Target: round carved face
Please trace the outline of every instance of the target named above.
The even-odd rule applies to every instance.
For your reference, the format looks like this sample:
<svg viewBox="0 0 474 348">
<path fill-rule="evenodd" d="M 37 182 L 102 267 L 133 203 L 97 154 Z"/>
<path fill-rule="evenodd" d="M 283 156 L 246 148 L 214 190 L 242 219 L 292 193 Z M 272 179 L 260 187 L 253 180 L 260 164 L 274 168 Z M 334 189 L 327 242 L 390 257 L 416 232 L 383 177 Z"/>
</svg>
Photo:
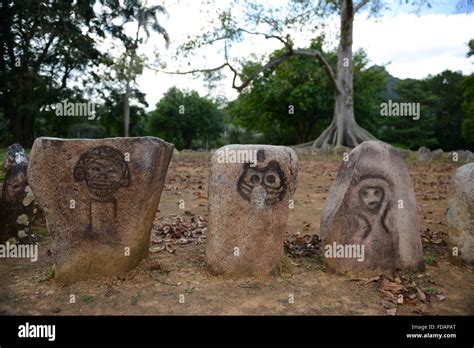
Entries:
<svg viewBox="0 0 474 348">
<path fill-rule="evenodd" d="M 128 186 L 130 182 L 130 176 L 128 166 L 124 160 L 121 153 L 117 150 L 111 147 L 105 146 L 101 146 L 90 150 L 82 155 L 74 170 L 74 177 L 76 181 L 85 181 L 87 189 L 93 198 L 100 201 L 107 201 L 112 199 L 114 195 L 120 187 Z"/>
<path fill-rule="evenodd" d="M 362 186 L 359 191 L 359 199 L 362 205 L 363 209 L 364 209 L 374 214 L 378 213 L 384 199 L 385 193 L 383 187 L 379 186 Z"/>
<path fill-rule="evenodd" d="M 86 160 L 85 167 L 85 180 L 88 188 L 91 194 L 96 197 L 106 199 L 111 198 L 121 186 L 122 175 L 122 169 L 120 165 L 112 160 L 105 158 L 99 158 L 95 159 Z"/>
<path fill-rule="evenodd" d="M 253 168 L 246 165 L 244 171 L 240 177 L 238 183 L 238 190 L 241 196 L 261 209 L 265 205 L 272 206 L 282 199 L 286 191 L 286 179 L 284 174 L 279 165 L 276 161 L 271 161 L 268 165 L 262 168 L 258 167 Z"/>
<path fill-rule="evenodd" d="M 263 185 L 267 187 L 268 188 L 279 189 L 281 186 L 281 179 L 280 174 L 273 170 L 269 170 L 268 172 L 258 172 L 254 171 L 251 175 L 250 178 L 250 182 L 254 185 Z"/>
</svg>

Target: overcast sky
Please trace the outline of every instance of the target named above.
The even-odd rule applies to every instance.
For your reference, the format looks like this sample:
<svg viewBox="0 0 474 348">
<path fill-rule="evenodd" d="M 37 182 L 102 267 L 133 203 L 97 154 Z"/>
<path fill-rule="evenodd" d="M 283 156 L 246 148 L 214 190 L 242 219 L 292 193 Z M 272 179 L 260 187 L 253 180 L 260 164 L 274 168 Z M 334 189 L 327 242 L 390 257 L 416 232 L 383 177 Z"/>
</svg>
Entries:
<svg viewBox="0 0 474 348">
<path fill-rule="evenodd" d="M 390 8 L 377 18 L 368 18 L 366 13 L 361 13 L 356 16 L 354 27 L 354 49 L 363 48 L 367 53 L 371 64 L 385 65 L 390 74 L 400 78 L 424 78 L 430 74 L 434 75 L 448 69 L 468 74 L 474 72 L 474 59 L 465 57 L 468 50 L 467 44 L 474 36 L 474 0 L 464 0 L 464 10 L 469 7 L 471 11 L 460 13 L 456 6 L 460 1 L 438 0 L 431 9 L 423 8 L 418 14 L 414 14 L 414 8 L 406 5 L 400 5 L 398 0 L 390 1 Z M 158 50 L 162 61 L 167 64 L 165 70 L 170 71 L 185 70 L 218 66 L 224 62 L 222 53 L 214 47 L 200 50 L 196 57 L 176 59 L 174 56 L 177 46 L 185 42 L 188 36 L 199 34 L 216 12 L 215 8 L 206 7 L 198 0 L 168 0 L 163 3 L 168 12 L 167 16 L 160 15 L 160 22 L 168 31 L 172 40 L 170 45 L 166 50 L 163 39 L 153 34 L 140 51 L 152 58 L 154 50 Z M 197 90 L 202 96 L 210 93 L 203 78 L 194 78 L 188 75 L 169 75 L 147 70 L 138 80 L 139 88 L 146 93 L 149 109 L 153 109 L 155 105 L 166 91 L 173 86 L 181 88 Z M 281 47 L 281 42 L 251 36 L 231 49 L 231 58 L 242 59 L 254 54 L 264 56 Z M 212 91 L 212 96 L 223 96 L 230 100 L 236 98 L 237 92 L 231 88 L 231 73 L 228 78 L 220 83 L 216 89 Z M 335 44 L 338 31 L 339 19 L 335 16 L 326 20 L 326 31 L 329 41 Z M 309 43 L 312 35 L 304 31 L 295 36 L 296 46 L 303 47 Z M 219 6 L 225 7 L 231 0 L 216 0 Z M 162 4 L 161 0 L 148 0 L 149 4 L 155 2 Z M 130 24 L 130 30 L 134 30 L 134 24 Z"/>
</svg>

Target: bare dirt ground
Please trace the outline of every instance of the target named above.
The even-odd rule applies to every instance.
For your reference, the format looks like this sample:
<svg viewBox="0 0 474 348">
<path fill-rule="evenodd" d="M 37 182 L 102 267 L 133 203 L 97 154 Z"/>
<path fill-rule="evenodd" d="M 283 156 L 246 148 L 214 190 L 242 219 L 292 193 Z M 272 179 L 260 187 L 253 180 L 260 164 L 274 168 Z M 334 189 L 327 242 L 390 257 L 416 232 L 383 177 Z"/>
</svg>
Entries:
<svg viewBox="0 0 474 348">
<path fill-rule="evenodd" d="M 50 251 L 50 241 L 43 218 L 36 222 L 35 231 L 42 236 L 39 261 L 35 263 L 26 260 L 0 259 L 0 314 L 59 315 L 220 315 L 470 315 L 474 314 L 474 267 L 450 263 L 445 224 L 447 186 L 450 176 L 459 165 L 447 163 L 410 163 L 410 174 L 414 183 L 421 221 L 426 270 L 417 274 L 404 273 L 367 279 L 356 278 L 327 271 L 322 261 L 318 243 L 319 223 L 324 203 L 340 163 L 335 157 L 300 156 L 300 168 L 299 185 L 294 198 L 296 207 L 290 211 L 285 254 L 280 274 L 274 277 L 231 280 L 206 275 L 204 260 L 207 213 L 207 191 L 210 154 L 198 153 L 181 153 L 173 157 L 152 236 L 151 254 L 139 266 L 122 277 L 84 281 L 69 285 L 58 284 L 52 277 L 51 267 L 53 262 Z"/>
</svg>

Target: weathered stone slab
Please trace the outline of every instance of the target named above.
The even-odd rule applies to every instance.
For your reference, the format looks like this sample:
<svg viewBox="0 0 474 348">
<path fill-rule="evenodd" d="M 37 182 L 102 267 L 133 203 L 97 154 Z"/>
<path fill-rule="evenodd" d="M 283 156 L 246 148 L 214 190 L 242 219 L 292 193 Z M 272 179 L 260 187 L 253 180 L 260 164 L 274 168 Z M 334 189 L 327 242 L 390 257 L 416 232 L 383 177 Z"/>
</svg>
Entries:
<svg viewBox="0 0 474 348">
<path fill-rule="evenodd" d="M 469 263 L 474 263 L 474 163 L 470 163 L 458 168 L 451 179 L 448 194 L 448 205 L 447 220 L 449 228 L 448 232 L 450 248 L 453 253 L 454 258 L 459 257 L 463 260 Z"/>
<path fill-rule="evenodd" d="M 279 269 L 284 245 L 284 236 L 289 213 L 290 199 L 296 188 L 298 169 L 298 160 L 294 151 L 288 147 L 263 145 L 229 145 L 217 150 L 212 157 L 211 172 L 209 188 L 209 227 L 206 252 L 207 266 L 211 274 L 235 277 L 249 275 L 264 275 L 273 273 Z"/>
<path fill-rule="evenodd" d="M 444 153 L 442 149 L 438 149 L 431 152 L 430 157 L 430 161 L 438 161 L 442 159 Z"/>
<path fill-rule="evenodd" d="M 427 147 L 423 146 L 419 148 L 417 152 L 417 160 L 420 161 L 425 162 L 430 160 L 431 152 Z"/>
<path fill-rule="evenodd" d="M 329 193 L 322 215 L 320 233 L 328 267 L 341 272 L 376 272 L 393 271 L 397 268 L 406 269 L 416 269 L 423 266 L 423 255 L 416 201 L 411 180 L 408 174 L 407 166 L 399 151 L 385 143 L 377 141 L 366 141 L 352 150 L 347 161 L 342 164 L 336 180 Z"/>
<path fill-rule="evenodd" d="M 27 181 L 27 170 L 28 164 L 27 157 L 24 150 L 20 144 L 14 144 L 9 146 L 6 153 L 6 157 L 3 164 L 6 172 L 5 179 L 2 186 L 2 191 L 0 203 L 1 207 L 0 214 L 0 243 L 4 243 L 7 241 L 14 244 L 31 244 L 36 242 L 36 238 L 31 232 L 31 226 L 36 210 L 32 191 Z"/>
<path fill-rule="evenodd" d="M 52 237 L 52 251 L 56 268 L 56 277 L 63 282 L 73 281 L 95 276 L 111 276 L 119 274 L 135 266 L 148 255 L 151 228 L 164 184 L 168 166 L 173 152 L 173 145 L 154 137 L 116 138 L 94 140 L 67 140 L 51 138 L 38 138 L 33 145 L 28 173 L 29 182 L 37 199 L 45 214 L 48 229 Z"/>
<path fill-rule="evenodd" d="M 3 164 L 5 171 L 7 171 L 15 165 L 23 164 L 27 164 L 28 163 L 26 154 L 21 144 L 16 143 L 11 145 L 7 148 L 7 149 L 5 158 Z"/>
<path fill-rule="evenodd" d="M 474 162 L 474 155 L 471 151 L 467 150 L 457 150 L 455 151 L 451 151 L 448 156 L 448 159 L 453 162 L 462 163 L 469 163 Z"/>
</svg>

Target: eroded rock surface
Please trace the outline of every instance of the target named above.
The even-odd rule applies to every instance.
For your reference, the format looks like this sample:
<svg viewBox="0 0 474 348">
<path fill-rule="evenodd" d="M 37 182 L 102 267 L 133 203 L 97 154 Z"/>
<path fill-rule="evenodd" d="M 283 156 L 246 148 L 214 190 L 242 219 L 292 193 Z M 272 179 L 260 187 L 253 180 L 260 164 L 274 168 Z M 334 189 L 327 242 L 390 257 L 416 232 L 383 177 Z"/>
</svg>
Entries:
<svg viewBox="0 0 474 348">
<path fill-rule="evenodd" d="M 48 229 L 52 237 L 52 250 L 58 280 L 65 282 L 73 281 L 95 276 L 111 276 L 119 274 L 135 266 L 148 255 L 151 228 L 164 184 L 168 166 L 173 152 L 173 145 L 154 137 L 116 138 L 94 140 L 67 140 L 51 138 L 37 138 L 32 149 L 28 173 L 29 182 L 46 218 Z"/>
<path fill-rule="evenodd" d="M 455 247 L 458 251 L 454 257 L 459 257 L 463 260 L 469 263 L 474 263 L 474 163 L 470 163 L 458 168 L 451 179 L 448 196 L 448 205 L 447 220 L 449 228 L 448 232 L 451 249 Z"/>
<path fill-rule="evenodd" d="M 284 245 L 284 235 L 291 203 L 290 199 L 296 188 L 298 168 L 298 160 L 294 151 L 288 147 L 263 145 L 230 145 L 217 150 L 212 157 L 211 172 L 209 188 L 209 229 L 207 240 L 206 258 L 209 271 L 215 275 L 222 274 L 226 276 L 261 275 L 271 274 L 279 269 Z"/>
<path fill-rule="evenodd" d="M 399 151 L 385 143 L 377 141 L 366 141 L 352 150 L 347 161 L 343 163 L 327 198 L 321 221 L 320 232 L 327 263 L 333 270 L 344 272 L 368 272 L 393 271 L 397 268 L 408 269 L 416 269 L 423 266 L 423 256 L 417 207 L 412 183 L 404 160 Z"/>
</svg>

